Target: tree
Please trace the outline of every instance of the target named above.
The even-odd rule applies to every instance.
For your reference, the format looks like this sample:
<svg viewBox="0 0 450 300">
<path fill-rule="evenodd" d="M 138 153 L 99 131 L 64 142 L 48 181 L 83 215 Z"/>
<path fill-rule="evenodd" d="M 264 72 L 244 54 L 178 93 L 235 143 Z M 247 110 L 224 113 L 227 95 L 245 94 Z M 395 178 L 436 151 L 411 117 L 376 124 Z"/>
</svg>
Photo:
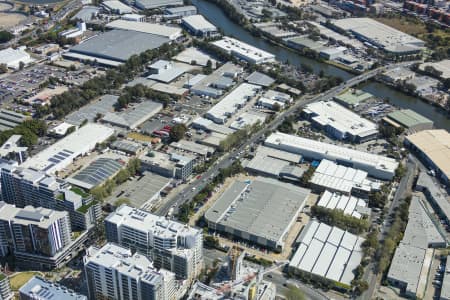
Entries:
<svg viewBox="0 0 450 300">
<path fill-rule="evenodd" d="M 279 111 L 281 110 L 281 107 L 279 103 L 277 102 L 275 102 L 272 107 L 274 111 L 278 112 Z"/>
<path fill-rule="evenodd" d="M 5 30 L 1 30 L 3 31 L 0 31 L 0 44 L 3 43 L 10 41 L 10 40 L 15 37 L 14 36 L 13 34 Z"/>
<path fill-rule="evenodd" d="M 72 126 L 68 128 L 66 132 L 66 136 L 76 131 L 76 127 L 74 126 Z"/>
<path fill-rule="evenodd" d="M 22 61 L 20 61 L 19 64 L 19 70 L 23 70 L 25 66 L 25 63 Z"/>
<path fill-rule="evenodd" d="M 0 74 L 2 74 L 8 72 L 8 68 L 6 64 L 0 64 Z"/>
<path fill-rule="evenodd" d="M 126 198 L 120 198 L 114 202 L 114 206 L 117 207 L 121 206 L 123 204 L 131 205 L 131 203 L 130 199 Z"/>
<path fill-rule="evenodd" d="M 288 300 L 304 300 L 306 299 L 303 293 L 300 289 L 293 285 L 288 285 L 288 289 L 285 294 L 285 299 Z"/>
<path fill-rule="evenodd" d="M 175 124 L 171 129 L 169 135 L 171 141 L 173 141 L 177 142 L 182 139 L 185 135 L 187 130 L 187 127 L 183 124 Z"/>
</svg>

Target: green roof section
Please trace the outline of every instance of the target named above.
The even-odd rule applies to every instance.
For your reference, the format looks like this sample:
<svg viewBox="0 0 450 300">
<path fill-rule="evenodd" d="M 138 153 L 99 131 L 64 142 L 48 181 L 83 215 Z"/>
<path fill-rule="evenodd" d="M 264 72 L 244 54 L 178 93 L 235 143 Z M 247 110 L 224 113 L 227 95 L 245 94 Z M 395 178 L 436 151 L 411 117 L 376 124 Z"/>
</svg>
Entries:
<svg viewBox="0 0 450 300">
<path fill-rule="evenodd" d="M 86 198 L 90 196 L 90 194 L 86 192 L 82 189 L 77 187 L 73 187 L 72 186 L 71 191 L 79 195 L 83 198 Z"/>
<path fill-rule="evenodd" d="M 82 206 L 77 209 L 78 212 L 85 214 L 88 210 L 91 207 L 98 203 L 97 201 L 93 201 L 88 204 Z"/>
<path fill-rule="evenodd" d="M 364 102 L 374 97 L 373 95 L 367 92 L 361 90 L 355 89 L 350 89 L 336 96 L 335 95 L 335 100 L 339 101 L 343 103 L 347 104 L 347 106 L 357 106 L 359 103 Z"/>
<path fill-rule="evenodd" d="M 416 126 L 420 124 L 432 124 L 433 122 L 429 119 L 421 115 L 410 109 L 404 109 L 402 110 L 398 110 L 388 114 L 388 118 L 389 118 L 399 124 L 407 128 L 410 128 Z"/>
<path fill-rule="evenodd" d="M 4 280 L 7 276 L 3 273 L 1 271 L 0 273 L 0 281 Z"/>
</svg>

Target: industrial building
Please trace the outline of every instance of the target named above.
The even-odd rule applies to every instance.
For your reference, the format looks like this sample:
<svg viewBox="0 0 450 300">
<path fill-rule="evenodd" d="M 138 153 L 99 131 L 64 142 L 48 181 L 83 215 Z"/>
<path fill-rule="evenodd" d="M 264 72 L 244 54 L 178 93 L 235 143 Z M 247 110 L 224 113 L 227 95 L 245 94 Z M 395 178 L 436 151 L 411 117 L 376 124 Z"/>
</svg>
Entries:
<svg viewBox="0 0 450 300">
<path fill-rule="evenodd" d="M 127 154 L 134 155 L 136 155 L 143 147 L 141 144 L 127 140 L 116 140 L 109 146 L 113 149 L 121 151 Z"/>
<path fill-rule="evenodd" d="M 405 144 L 411 148 L 429 168 L 433 170 L 438 178 L 448 185 L 450 184 L 450 136 L 449 132 L 443 129 L 438 129 L 434 130 L 425 130 L 405 137 Z"/>
<path fill-rule="evenodd" d="M 108 242 L 115 243 L 128 248 L 152 259 L 156 267 L 165 269 L 174 272 L 177 278 L 181 279 L 194 280 L 202 268 L 203 262 L 203 256 L 202 249 L 203 241 L 202 230 L 192 228 L 185 224 L 179 223 L 151 213 L 125 205 L 121 205 L 116 211 L 112 213 L 105 219 L 106 237 Z"/>
<path fill-rule="evenodd" d="M 439 232 L 422 203 L 420 197 L 413 195 L 409 209 L 408 223 L 404 233 L 403 238 L 396 250 L 388 273 L 387 278 L 390 284 L 399 288 L 402 294 L 408 297 L 417 298 L 423 298 L 425 291 L 428 274 L 430 269 L 433 256 L 432 248 L 446 247 L 447 245 L 444 235 Z"/>
<path fill-rule="evenodd" d="M 439 77 L 444 80 L 450 78 L 450 59 L 445 59 L 447 60 L 443 60 L 436 62 L 427 62 L 419 65 L 419 69 L 423 71 L 425 71 L 426 66 L 427 67 L 431 67 L 435 70 L 440 73 Z"/>
<path fill-rule="evenodd" d="M 265 141 L 265 145 L 269 147 L 293 153 L 299 154 L 311 160 L 320 160 L 325 159 L 338 162 L 347 166 L 357 169 L 365 171 L 371 176 L 377 178 L 385 180 L 391 180 L 394 176 L 399 163 L 396 160 L 382 156 L 356 150 L 313 140 L 292 135 L 277 132 L 270 135 Z"/>
<path fill-rule="evenodd" d="M 106 24 L 107 29 L 108 28 L 120 30 L 124 30 L 138 32 L 152 35 L 171 40 L 175 40 L 182 35 L 182 29 L 178 27 L 162 25 L 153 23 L 141 22 L 136 22 L 124 20 L 116 20 Z"/>
<path fill-rule="evenodd" d="M 135 6 L 142 10 L 159 8 L 163 7 L 176 6 L 181 6 L 184 4 L 183 0 L 136 0 L 135 2 Z"/>
<path fill-rule="evenodd" d="M 22 208 L 18 208 L 15 206 L 4 202 L 0 202 L 0 255 L 3 256 L 10 254 L 14 255 L 16 262 L 22 266 L 26 265 L 28 269 L 51 269 L 54 267 L 59 267 L 66 262 L 67 257 L 72 254 L 73 248 L 72 236 L 69 215 L 67 212 L 48 209 L 40 207 L 36 208 L 29 206 Z M 83 234 L 79 238 L 85 238 Z"/>
<path fill-rule="evenodd" d="M 116 0 L 106 0 L 108 1 L 103 1 L 101 4 L 106 10 L 114 14 L 128 14 L 133 12 L 133 9 L 120 1 Z"/>
<path fill-rule="evenodd" d="M 105 141 L 114 134 L 114 130 L 103 125 L 91 123 L 88 123 L 74 132 L 33 156 L 31 157 L 21 165 L 24 168 L 32 168 L 36 170 L 42 171 L 48 174 L 52 174 L 63 169 L 71 164 L 75 158 L 86 154 L 96 147 L 96 145 Z"/>
<path fill-rule="evenodd" d="M 284 241 L 291 227 L 295 222 L 299 213 L 303 208 L 310 193 L 308 189 L 300 188 L 300 187 L 269 178 L 258 177 L 254 180 L 242 181 L 234 181 L 205 214 L 205 219 L 210 229 L 216 231 L 230 234 L 237 238 L 245 240 L 276 251 L 281 251 L 284 247 Z"/>
<path fill-rule="evenodd" d="M 9 68 L 18 70 L 20 67 L 21 63 L 25 64 L 23 65 L 28 65 L 29 63 L 33 62 L 33 60 L 30 55 L 21 48 L 15 49 L 11 48 L 7 48 L 7 49 L 0 50 L 0 64 L 4 64 L 5 65 Z"/>
<path fill-rule="evenodd" d="M 82 107 L 78 110 L 71 113 L 65 117 L 65 121 L 73 125 L 79 126 L 84 122 L 91 122 L 91 123 L 95 122 L 98 116 L 103 116 L 108 113 L 114 111 L 114 107 L 118 100 L 119 96 L 113 95 L 107 95 L 100 96 L 100 99 L 94 102 L 92 102 Z"/>
<path fill-rule="evenodd" d="M 370 121 L 361 117 L 357 114 L 333 101 L 320 101 L 309 104 L 303 109 L 302 114 L 305 117 L 315 126 L 325 131 L 334 138 L 340 140 L 347 140 L 351 142 L 362 143 L 377 138 L 378 134 L 377 125 Z"/>
<path fill-rule="evenodd" d="M 364 42 L 369 43 L 374 46 L 389 53 L 398 55 L 417 54 L 425 48 L 425 42 L 419 39 L 391 27 L 370 18 L 346 18 L 333 21 L 333 25 L 340 29 L 352 33 L 357 38 Z"/>
<path fill-rule="evenodd" d="M 203 130 L 207 132 L 220 134 L 224 135 L 228 135 L 233 133 L 236 131 L 224 125 L 217 124 L 210 120 L 201 117 L 197 117 L 199 118 L 194 119 L 192 123 L 191 122 L 192 128 L 197 129 Z"/>
<path fill-rule="evenodd" d="M 447 255 L 447 260 L 443 277 L 439 300 L 450 300 L 450 257 L 448 256 Z"/>
<path fill-rule="evenodd" d="M 392 126 L 397 127 L 395 128 L 402 127 L 405 129 L 407 133 L 412 133 L 424 130 L 433 129 L 433 121 L 421 115 L 410 109 L 402 109 L 390 113 L 382 120 L 384 121 Z"/>
<path fill-rule="evenodd" d="M 341 193 L 348 196 L 352 195 L 364 198 L 368 198 L 371 191 L 375 191 L 380 189 L 382 183 L 367 179 L 368 172 L 341 165 L 339 165 L 332 161 L 325 159 L 323 159 L 316 169 L 310 181 L 310 183 L 315 191 L 323 191 L 327 189 L 331 191 Z"/>
<path fill-rule="evenodd" d="M 280 102 L 288 104 L 293 102 L 293 97 L 288 94 L 279 91 L 271 90 L 267 90 L 263 95 L 264 98 L 275 100 Z"/>
<path fill-rule="evenodd" d="M 42 277 L 38 276 L 33 276 L 30 280 L 23 285 L 19 290 L 19 300 L 51 300 L 55 299 L 68 300 L 87 300 L 89 299 L 85 296 L 77 293 L 72 290 L 53 282 L 47 280 Z"/>
<path fill-rule="evenodd" d="M 188 31 L 194 35 L 202 37 L 213 37 L 218 35 L 219 33 L 217 27 L 215 26 L 203 17 L 202 15 L 196 14 L 197 15 L 193 15 L 187 16 L 182 18 L 182 25 L 186 27 Z"/>
<path fill-rule="evenodd" d="M 84 22 L 88 22 L 90 21 L 98 15 L 100 11 L 100 8 L 95 6 L 83 6 L 80 11 L 79 11 L 70 19 L 76 21 L 80 20 Z"/>
<path fill-rule="evenodd" d="M 223 37 L 222 39 L 211 43 L 224 51 L 230 54 L 251 64 L 255 64 L 270 63 L 275 60 L 275 55 L 245 43 L 239 40 L 229 37 Z"/>
<path fill-rule="evenodd" d="M 14 299 L 15 294 L 12 291 L 9 278 L 5 273 L 1 272 L 0 273 L 0 299 L 5 300 L 9 300 Z"/>
<path fill-rule="evenodd" d="M 349 195 L 332 192 L 325 190 L 317 204 L 318 206 L 330 209 L 337 209 L 341 210 L 344 214 L 352 216 L 356 218 L 360 219 L 364 216 L 370 215 L 370 208 L 367 207 L 367 203 L 365 200 Z"/>
<path fill-rule="evenodd" d="M 69 51 L 64 53 L 63 56 L 69 59 L 84 61 L 84 60 L 95 61 L 99 64 L 107 66 L 116 67 L 127 61 L 132 55 L 138 55 L 143 52 L 161 47 L 162 45 L 170 42 L 170 39 L 159 35 L 155 35 L 136 31 L 116 29 L 100 34 L 72 47 Z M 136 22 L 131 23 L 138 24 Z"/>
<path fill-rule="evenodd" d="M 326 49 L 325 45 L 322 43 L 317 42 L 311 39 L 306 36 L 297 36 L 292 38 L 286 39 L 287 45 L 292 48 L 299 50 L 301 50 L 305 48 L 310 49 L 319 53 L 321 50 Z"/>
<path fill-rule="evenodd" d="M 181 155 L 176 153 L 168 153 L 158 152 L 154 151 L 143 155 L 138 158 L 141 160 L 141 169 L 149 171 L 170 178 L 175 178 L 185 180 L 192 174 L 193 169 L 195 162 L 195 157 L 185 155 Z"/>
<path fill-rule="evenodd" d="M 130 129 L 134 129 L 156 114 L 163 109 L 163 105 L 160 103 L 148 100 L 132 105 L 131 105 L 124 111 L 118 112 L 114 112 L 106 113 L 104 117 L 101 120 L 102 122 L 107 123 L 120 128 Z"/>
<path fill-rule="evenodd" d="M 234 130 L 240 130 L 245 128 L 249 128 L 259 123 L 259 124 L 263 125 L 266 119 L 266 114 L 256 111 L 248 111 L 250 112 L 245 112 L 241 114 L 231 123 L 229 127 Z"/>
<path fill-rule="evenodd" d="M 26 120 L 30 119 L 30 117 L 13 111 L 4 109 L 0 109 L 0 131 L 2 131 L 12 129 L 24 122 Z"/>
<path fill-rule="evenodd" d="M 312 219 L 303 229 L 298 239 L 299 245 L 289 264 L 289 270 L 294 273 L 303 272 L 322 277 L 340 283 L 339 287 L 351 287 L 351 282 L 355 276 L 353 271 L 359 266 L 363 257 L 362 245 L 365 239 L 352 234 L 337 227 L 332 227 Z"/>
<path fill-rule="evenodd" d="M 192 5 L 187 5 L 189 6 L 182 6 L 166 8 L 164 11 L 164 17 L 167 19 L 181 18 L 183 17 L 195 15 L 197 14 L 197 9 L 196 7 Z"/>
<path fill-rule="evenodd" d="M 250 173 L 259 175 L 267 177 L 277 178 L 281 178 L 283 173 L 286 173 L 291 165 L 294 165 L 300 163 L 302 157 L 300 155 L 278 150 L 262 146 L 259 146 L 256 151 L 253 158 L 245 165 L 245 169 Z M 302 171 L 299 177 L 300 178 L 303 172 Z"/>
<path fill-rule="evenodd" d="M 205 158 L 211 155 L 215 152 L 214 148 L 202 145 L 201 144 L 186 140 L 181 140 L 177 142 L 172 142 L 170 145 L 172 148 L 188 152 L 193 153 L 201 157 Z"/>
<path fill-rule="evenodd" d="M 207 112 L 205 116 L 216 123 L 220 124 L 224 124 L 227 122 L 228 118 L 235 114 L 238 110 L 245 106 L 245 105 L 251 98 L 255 97 L 260 88 L 259 86 L 246 83 L 242 83 L 222 99 Z"/>
<path fill-rule="evenodd" d="M 110 179 L 120 171 L 124 167 L 123 163 L 111 158 L 102 157 L 102 158 L 97 159 L 81 170 L 75 174 L 65 180 L 75 186 L 77 186 L 89 190 L 95 187 L 103 184 L 109 179 Z"/>
<path fill-rule="evenodd" d="M 262 97 L 258 99 L 257 103 L 258 105 L 271 110 L 280 110 L 284 109 L 285 105 L 285 103 L 280 101 L 263 97 Z"/>
<path fill-rule="evenodd" d="M 354 108 L 361 104 L 362 103 L 367 101 L 373 98 L 374 97 L 372 94 L 365 92 L 361 90 L 354 89 L 350 89 L 334 97 L 334 100 L 340 104 L 345 106 L 346 107 L 350 108 Z"/>
<path fill-rule="evenodd" d="M 173 81 L 185 73 L 189 69 L 185 66 L 178 66 L 182 64 L 175 65 L 177 64 L 169 61 L 163 60 L 159 60 L 148 66 L 150 74 L 147 78 L 153 80 L 165 83 L 169 83 Z"/>
<path fill-rule="evenodd" d="M 110 243 L 108 243 L 100 249 L 92 246 L 86 250 L 86 254 L 84 257 L 84 268 L 86 277 L 89 299 L 121 299 L 152 300 L 174 300 L 178 298 L 174 274 L 169 271 L 155 267 L 153 261 L 145 256 L 137 253 L 132 253 L 129 249 Z"/>
<path fill-rule="evenodd" d="M 416 190 L 420 191 L 424 194 L 436 213 L 440 218 L 446 222 L 446 224 L 450 225 L 450 200 L 448 195 L 446 191 L 441 189 L 439 186 L 435 184 L 430 176 L 424 172 L 420 172 L 416 184 Z"/>
<path fill-rule="evenodd" d="M 121 19 L 126 21 L 139 22 L 144 22 L 146 21 L 146 17 L 145 15 L 135 14 L 125 14 L 121 16 Z"/>
<path fill-rule="evenodd" d="M 256 71 L 255 71 L 252 73 L 245 79 L 248 83 L 258 85 L 265 87 L 268 87 L 275 83 L 275 79 L 263 73 Z"/>
</svg>

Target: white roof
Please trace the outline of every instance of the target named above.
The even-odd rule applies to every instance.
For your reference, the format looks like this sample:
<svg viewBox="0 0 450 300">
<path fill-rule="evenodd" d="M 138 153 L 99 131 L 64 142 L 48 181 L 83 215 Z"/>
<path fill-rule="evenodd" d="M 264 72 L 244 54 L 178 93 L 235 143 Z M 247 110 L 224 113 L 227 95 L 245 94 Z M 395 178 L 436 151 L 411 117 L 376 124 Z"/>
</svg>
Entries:
<svg viewBox="0 0 450 300">
<path fill-rule="evenodd" d="M 265 145 L 270 147 L 304 155 L 304 156 L 315 159 L 321 159 L 338 160 L 352 164 L 354 168 L 356 168 L 368 172 L 371 176 L 383 179 L 390 179 L 394 176 L 398 163 L 396 160 L 386 157 L 330 144 L 317 141 L 297 136 L 277 132 L 270 135 L 265 141 Z"/>
<path fill-rule="evenodd" d="M 327 190 L 325 190 L 317 204 L 319 206 L 324 207 L 330 209 L 338 209 L 342 210 L 346 214 L 359 218 L 363 216 L 357 212 L 358 208 L 367 207 L 367 203 L 362 199 L 349 195 L 342 194 L 338 193 L 333 193 Z"/>
<path fill-rule="evenodd" d="M 198 15 L 193 15 L 182 18 L 182 21 L 192 28 L 199 31 L 214 31 L 218 29 L 211 23 L 207 20 L 201 15 L 197 14 Z"/>
<path fill-rule="evenodd" d="M 105 25 L 110 28 L 126 30 L 134 31 L 161 36 L 168 38 L 173 40 L 180 36 L 182 31 L 181 28 L 177 27 L 168 26 L 151 23 L 143 22 L 138 22 L 123 20 L 116 20 Z"/>
<path fill-rule="evenodd" d="M 0 64 L 5 64 L 8 66 L 6 67 L 17 69 L 19 66 L 20 62 L 27 64 L 33 61 L 29 54 L 24 51 L 20 49 L 18 49 L 6 48 L 8 49 L 0 50 Z"/>
<path fill-rule="evenodd" d="M 120 1 L 114 0 L 110 0 L 108 1 L 103 1 L 102 4 L 108 8 L 112 10 L 117 10 L 121 13 L 130 13 L 132 12 L 132 8 L 126 5 Z"/>
<path fill-rule="evenodd" d="M 31 168 L 51 174 L 66 167 L 72 163 L 74 158 L 87 153 L 91 150 L 94 149 L 97 143 L 102 143 L 115 133 L 112 128 L 102 125 L 92 123 L 88 123 L 69 135 L 30 158 L 21 165 L 23 168 Z"/>
<path fill-rule="evenodd" d="M 337 103 L 333 101 L 319 101 L 307 105 L 303 112 L 314 115 L 312 119 L 322 126 L 329 126 L 342 133 L 346 133 L 356 137 L 363 137 L 371 135 L 377 132 L 377 125 L 370 121 L 361 117 L 357 114 Z"/>
<path fill-rule="evenodd" d="M 214 45 L 233 55 L 237 55 L 238 57 L 249 61 L 257 64 L 259 63 L 270 62 L 274 61 L 275 57 L 273 54 L 260 49 L 233 38 L 228 37 L 224 37 L 223 39 L 213 42 Z"/>
</svg>

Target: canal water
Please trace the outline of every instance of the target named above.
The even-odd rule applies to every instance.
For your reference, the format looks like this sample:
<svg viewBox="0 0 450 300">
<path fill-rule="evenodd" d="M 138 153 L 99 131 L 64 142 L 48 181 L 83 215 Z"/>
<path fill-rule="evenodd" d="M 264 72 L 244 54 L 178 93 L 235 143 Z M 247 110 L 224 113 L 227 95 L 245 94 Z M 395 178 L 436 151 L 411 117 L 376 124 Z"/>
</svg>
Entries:
<svg viewBox="0 0 450 300">
<path fill-rule="evenodd" d="M 302 64 L 306 64 L 312 67 L 315 73 L 322 71 L 326 74 L 340 77 L 345 80 L 355 76 L 350 73 L 328 64 L 319 62 L 300 55 L 293 51 L 270 43 L 260 38 L 252 36 L 251 34 L 240 26 L 232 22 L 219 7 L 212 3 L 205 0 L 190 0 L 198 9 L 199 13 L 203 15 L 211 22 L 223 31 L 226 35 L 234 37 L 254 46 L 275 54 L 278 60 L 283 62 L 288 61 L 292 64 L 298 66 Z M 450 118 L 441 110 L 415 97 L 410 96 L 396 90 L 391 87 L 377 82 L 371 81 L 361 85 L 360 88 L 380 98 L 388 98 L 392 104 L 401 108 L 408 108 L 417 112 L 434 121 L 435 127 L 445 129 L 450 131 Z"/>
</svg>

